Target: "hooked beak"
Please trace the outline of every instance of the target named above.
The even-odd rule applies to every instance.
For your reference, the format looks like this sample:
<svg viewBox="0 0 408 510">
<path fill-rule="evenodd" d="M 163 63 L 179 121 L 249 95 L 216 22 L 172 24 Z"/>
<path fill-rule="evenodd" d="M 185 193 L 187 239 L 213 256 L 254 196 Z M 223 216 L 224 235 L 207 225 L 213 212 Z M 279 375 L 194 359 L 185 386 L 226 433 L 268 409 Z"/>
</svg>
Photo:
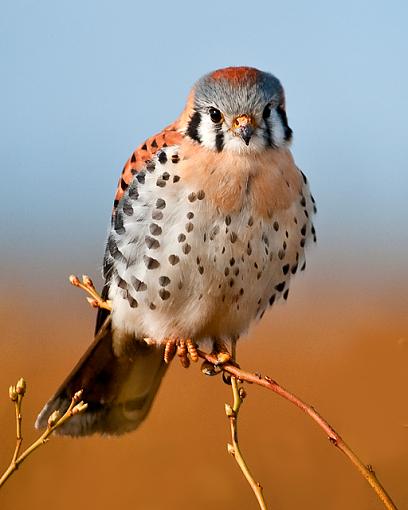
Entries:
<svg viewBox="0 0 408 510">
<path fill-rule="evenodd" d="M 248 146 L 255 129 L 255 122 L 253 118 L 246 114 L 244 114 L 239 116 L 234 119 L 232 129 L 235 134 L 241 137 L 247 146 Z"/>
</svg>

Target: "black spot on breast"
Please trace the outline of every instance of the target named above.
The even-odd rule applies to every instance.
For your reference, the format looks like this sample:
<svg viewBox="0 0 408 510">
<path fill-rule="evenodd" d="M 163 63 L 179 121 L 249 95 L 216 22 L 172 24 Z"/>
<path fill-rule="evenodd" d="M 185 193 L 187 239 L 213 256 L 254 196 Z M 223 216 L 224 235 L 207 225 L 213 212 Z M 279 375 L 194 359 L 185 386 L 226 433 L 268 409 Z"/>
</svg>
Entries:
<svg viewBox="0 0 408 510">
<path fill-rule="evenodd" d="M 124 180 L 122 177 L 120 181 L 120 186 L 123 191 L 125 191 L 127 189 L 128 185 Z"/>
<path fill-rule="evenodd" d="M 174 175 L 173 178 L 173 183 L 176 183 L 180 180 L 180 176 L 176 175 Z"/>
<path fill-rule="evenodd" d="M 159 279 L 159 284 L 163 287 L 164 287 L 170 284 L 171 281 L 169 277 L 165 276 L 160 276 Z"/>
<path fill-rule="evenodd" d="M 191 246 L 187 243 L 183 245 L 182 249 L 183 253 L 187 255 L 191 250 Z"/>
<path fill-rule="evenodd" d="M 230 215 L 228 215 L 225 217 L 225 221 L 226 225 L 230 225 L 231 223 L 231 219 Z"/>
<path fill-rule="evenodd" d="M 156 184 L 157 186 L 162 188 L 166 186 L 166 181 L 160 178 L 158 178 L 156 182 Z"/>
<path fill-rule="evenodd" d="M 301 229 L 301 235 L 304 236 L 306 235 L 306 231 L 307 227 L 306 224 L 304 224 Z"/>
<path fill-rule="evenodd" d="M 287 300 L 289 292 L 289 288 L 288 290 L 287 288 L 283 294 L 284 301 L 285 300 Z"/>
<path fill-rule="evenodd" d="M 167 161 L 167 156 L 165 151 L 160 151 L 158 157 L 158 159 L 161 164 L 165 164 Z"/>
<path fill-rule="evenodd" d="M 146 168 L 149 173 L 152 173 L 155 169 L 156 166 L 154 161 L 150 160 L 146 162 Z"/>
<path fill-rule="evenodd" d="M 284 275 L 287 275 L 290 267 L 289 264 L 285 264 L 282 268 L 282 271 Z"/>
<path fill-rule="evenodd" d="M 160 296 L 162 300 L 166 300 L 170 298 L 170 292 L 163 288 L 162 287 L 159 291 L 159 296 Z"/>
<path fill-rule="evenodd" d="M 284 289 L 286 282 L 284 281 L 275 286 L 275 288 L 278 292 L 282 292 Z"/>
<path fill-rule="evenodd" d="M 159 209 L 164 209 L 166 207 L 166 203 L 164 199 L 160 198 L 158 200 L 157 198 L 156 204 L 156 208 Z"/>
<path fill-rule="evenodd" d="M 119 275 L 117 275 L 116 280 L 118 287 L 125 290 L 127 289 L 127 285 L 126 281 L 122 279 Z"/>
<path fill-rule="evenodd" d="M 151 249 L 158 249 L 160 246 L 160 244 L 158 240 L 149 236 L 145 236 L 145 242 L 148 248 Z"/>
<path fill-rule="evenodd" d="M 160 220 L 163 219 L 163 214 L 162 212 L 158 210 L 154 210 L 153 212 L 152 210 L 152 219 L 156 220 Z"/>
<path fill-rule="evenodd" d="M 162 233 L 162 229 L 158 224 L 154 223 L 153 223 L 149 225 L 149 229 L 151 234 L 155 236 L 157 236 L 161 234 Z"/>
<path fill-rule="evenodd" d="M 192 231 L 194 227 L 193 223 L 189 222 L 185 225 L 185 228 L 188 233 Z"/>
<path fill-rule="evenodd" d="M 224 274 L 227 278 L 228 274 L 229 276 L 230 270 L 227 266 L 224 270 Z"/>
<path fill-rule="evenodd" d="M 137 181 L 141 184 L 144 184 L 145 182 L 145 172 L 141 172 L 143 171 L 139 172 L 136 176 Z"/>
<path fill-rule="evenodd" d="M 156 148 L 158 147 L 156 139 L 154 139 L 151 144 L 151 147 Z"/>
<path fill-rule="evenodd" d="M 306 200 L 304 196 L 302 196 L 300 202 L 300 203 L 302 206 L 303 207 L 307 206 L 306 205 Z"/>
<path fill-rule="evenodd" d="M 147 289 L 147 285 L 142 281 L 133 276 L 132 275 L 131 280 L 132 286 L 134 287 L 135 291 L 140 292 L 144 291 Z"/>
<path fill-rule="evenodd" d="M 230 237 L 230 239 L 231 243 L 235 243 L 237 239 L 238 238 L 236 233 L 235 232 L 231 232 Z"/>
<path fill-rule="evenodd" d="M 269 299 L 269 304 L 271 307 L 274 303 L 276 298 L 276 296 L 274 293 Z"/>
<path fill-rule="evenodd" d="M 204 190 L 200 190 L 197 192 L 197 196 L 198 200 L 203 200 L 205 198 L 205 194 Z"/>
<path fill-rule="evenodd" d="M 194 213 L 192 212 L 188 212 L 187 214 L 187 218 L 189 219 L 193 219 L 194 217 Z"/>
<path fill-rule="evenodd" d="M 170 177 L 170 174 L 168 172 L 164 172 L 161 177 L 163 180 L 168 181 Z"/>
<path fill-rule="evenodd" d="M 178 256 L 173 254 L 170 254 L 168 258 L 170 264 L 172 265 L 176 265 L 179 261 L 180 260 Z"/>
<path fill-rule="evenodd" d="M 186 239 L 186 235 L 184 233 L 180 233 L 178 236 L 178 242 L 181 243 L 185 241 Z"/>
<path fill-rule="evenodd" d="M 152 270 L 158 268 L 160 265 L 160 263 L 155 259 L 145 255 L 143 258 L 144 260 L 145 266 L 146 264 L 147 269 Z"/>
<path fill-rule="evenodd" d="M 252 226 L 254 222 L 254 221 L 252 216 L 250 216 L 248 220 L 248 226 Z"/>
<path fill-rule="evenodd" d="M 204 273 L 204 267 L 202 266 L 198 266 L 198 270 L 201 275 Z"/>
<path fill-rule="evenodd" d="M 135 299 L 128 293 L 127 297 L 128 301 L 129 304 L 131 308 L 136 308 L 138 305 L 138 303 L 136 299 Z"/>
<path fill-rule="evenodd" d="M 236 258 L 232 257 L 229 262 L 231 267 L 232 266 L 235 264 L 235 259 Z"/>
<path fill-rule="evenodd" d="M 273 224 L 273 227 L 275 231 L 278 231 L 279 229 L 279 224 L 276 220 Z"/>
<path fill-rule="evenodd" d="M 197 197 L 196 193 L 193 192 L 188 195 L 188 199 L 190 202 L 194 202 L 197 198 Z"/>
<path fill-rule="evenodd" d="M 172 158 L 172 162 L 175 164 L 177 164 L 179 162 L 180 158 L 178 154 L 173 154 L 171 160 Z"/>
</svg>

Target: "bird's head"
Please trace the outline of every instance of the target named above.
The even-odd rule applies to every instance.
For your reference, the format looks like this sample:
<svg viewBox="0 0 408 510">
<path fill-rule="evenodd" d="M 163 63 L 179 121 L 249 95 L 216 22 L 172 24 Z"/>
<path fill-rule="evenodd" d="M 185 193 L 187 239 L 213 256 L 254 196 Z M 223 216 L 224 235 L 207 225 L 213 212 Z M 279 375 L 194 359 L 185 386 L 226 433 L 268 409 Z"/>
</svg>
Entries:
<svg viewBox="0 0 408 510">
<path fill-rule="evenodd" d="M 230 151 L 243 153 L 252 152 L 259 152 L 272 148 L 278 148 L 288 144 L 292 137 L 292 131 L 288 125 L 285 107 L 285 101 L 283 88 L 279 80 L 271 74 L 247 67 L 230 67 L 215 71 L 202 77 L 193 87 L 187 107 L 184 128 L 185 135 L 209 149 L 216 151 Z"/>
</svg>

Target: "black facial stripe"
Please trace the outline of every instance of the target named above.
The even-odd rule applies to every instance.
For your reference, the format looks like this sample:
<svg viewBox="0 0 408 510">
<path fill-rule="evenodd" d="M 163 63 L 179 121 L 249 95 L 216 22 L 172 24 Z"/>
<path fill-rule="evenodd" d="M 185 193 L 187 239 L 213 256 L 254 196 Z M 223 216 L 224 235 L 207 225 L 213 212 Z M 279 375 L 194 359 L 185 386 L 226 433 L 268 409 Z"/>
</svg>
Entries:
<svg viewBox="0 0 408 510">
<path fill-rule="evenodd" d="M 224 134 L 221 129 L 219 130 L 218 130 L 216 135 L 215 142 L 216 149 L 219 153 L 220 152 L 223 150 L 224 144 Z"/>
<path fill-rule="evenodd" d="M 291 140 L 293 131 L 292 130 L 289 126 L 288 124 L 286 112 L 281 106 L 278 106 L 276 110 L 281 120 L 282 124 L 284 128 L 284 137 L 285 141 L 289 141 Z"/>
<path fill-rule="evenodd" d="M 267 145 L 273 147 L 275 147 L 273 140 L 271 128 L 267 119 L 265 119 L 265 126 L 264 137 Z"/>
<path fill-rule="evenodd" d="M 198 130 L 201 120 L 201 116 L 200 112 L 196 111 L 195 111 L 191 118 L 186 131 L 186 135 L 198 142 L 201 143 L 201 139 L 199 135 Z"/>
</svg>

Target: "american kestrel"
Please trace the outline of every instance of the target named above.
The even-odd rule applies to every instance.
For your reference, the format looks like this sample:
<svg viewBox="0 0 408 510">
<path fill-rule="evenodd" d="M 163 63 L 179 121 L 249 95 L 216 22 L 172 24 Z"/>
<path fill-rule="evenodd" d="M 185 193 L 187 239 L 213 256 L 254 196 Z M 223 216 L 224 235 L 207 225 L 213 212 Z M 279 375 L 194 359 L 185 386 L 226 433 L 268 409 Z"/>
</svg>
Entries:
<svg viewBox="0 0 408 510">
<path fill-rule="evenodd" d="M 37 427 L 46 427 L 48 415 L 55 410 L 66 411 L 75 391 L 84 388 L 83 400 L 90 406 L 84 414 L 76 416 L 59 429 L 60 433 L 77 436 L 96 433 L 119 434 L 135 429 L 147 415 L 169 361 L 177 348 L 185 367 L 195 355 L 195 346 L 209 340 L 222 361 L 226 359 L 225 346 L 234 341 L 279 298 L 287 299 L 291 277 L 305 266 L 304 251 L 309 241 L 316 238 L 311 218 L 316 209 L 305 175 L 297 168 L 289 149 L 292 133 L 287 120 L 284 91 L 279 80 L 271 74 L 247 67 L 229 67 L 205 75 L 192 87 L 185 109 L 176 121 L 138 147 L 124 166 L 118 185 L 103 265 L 105 284 L 102 295 L 112 303 L 112 312 L 98 310 L 95 340 L 55 395 L 46 405 L 37 419 Z"/>
</svg>

